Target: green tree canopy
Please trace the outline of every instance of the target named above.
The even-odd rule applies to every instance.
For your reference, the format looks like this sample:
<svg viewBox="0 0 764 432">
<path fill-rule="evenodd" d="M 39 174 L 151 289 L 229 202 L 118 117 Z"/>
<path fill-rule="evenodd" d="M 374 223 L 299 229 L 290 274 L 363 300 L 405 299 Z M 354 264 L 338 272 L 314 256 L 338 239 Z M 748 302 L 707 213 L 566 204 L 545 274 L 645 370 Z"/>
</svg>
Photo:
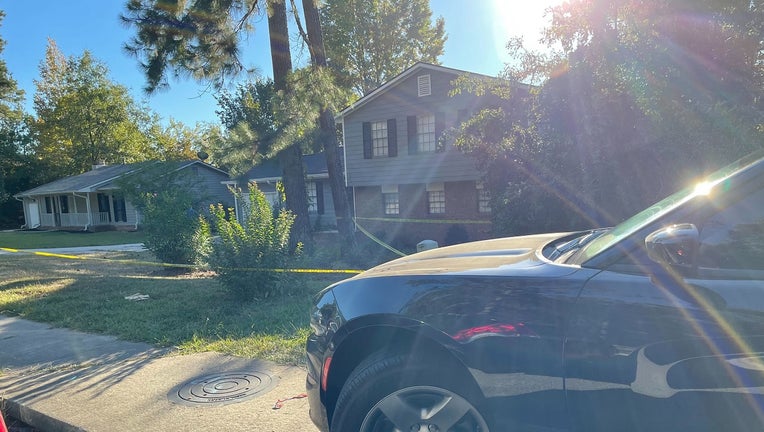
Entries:
<svg viewBox="0 0 764 432">
<path fill-rule="evenodd" d="M 446 38 L 444 18 L 440 17 L 433 22 L 428 0 L 326 0 L 321 12 L 324 41 L 329 65 L 335 71 L 340 85 L 354 90 L 358 95 L 363 95 L 378 87 L 418 61 L 439 64 L 438 58 L 442 55 Z"/>
<path fill-rule="evenodd" d="M 257 80 L 238 85 L 234 91 L 223 90 L 217 98 L 219 108 L 216 112 L 226 131 L 227 139 L 221 143 L 220 147 L 213 150 L 219 163 L 225 166 L 233 173 L 242 173 L 271 153 L 278 129 L 273 104 L 275 93 L 273 80 Z"/>
<path fill-rule="evenodd" d="M 762 17 L 759 2 L 731 0 L 576 0 L 560 4 L 551 10 L 552 21 L 544 36 L 550 50 L 545 53 L 528 52 L 516 41 L 510 44 L 516 59 L 505 71 L 506 80 L 535 82 L 526 100 L 531 114 L 524 126 L 523 113 L 485 111 L 467 123 L 481 126 L 463 128 L 457 138 L 460 146 L 494 167 L 494 172 L 512 172 L 513 176 L 494 183 L 491 193 L 500 201 L 494 205 L 496 221 L 502 234 L 527 232 L 531 227 L 522 221 L 541 220 L 533 229 L 549 230 L 582 228 L 613 224 L 691 181 L 694 177 L 761 147 L 763 112 L 761 108 L 761 35 Z M 501 147 L 472 146 L 486 130 L 498 132 Z M 507 99 L 515 102 L 526 97 L 512 91 Z M 559 217 L 539 218 L 538 208 Z M 469 91 L 479 87 L 475 83 L 463 87 Z M 533 144 L 522 138 L 531 136 Z"/>
<path fill-rule="evenodd" d="M 174 160 L 192 160 L 198 158 L 201 150 L 206 146 L 208 129 L 204 124 L 198 124 L 192 128 L 179 121 L 171 118 L 164 125 L 155 114 L 148 121 L 149 128 L 145 133 L 149 142 L 146 159 L 163 161 Z"/>
<path fill-rule="evenodd" d="M 152 92 L 169 85 L 167 81 L 168 70 L 176 77 L 190 77 L 198 81 L 211 82 L 220 88 L 229 80 L 245 70 L 240 57 L 240 33 L 253 32 L 252 20 L 259 15 L 261 3 L 257 0 L 198 1 L 149 0 L 127 0 L 126 12 L 122 19 L 125 24 L 136 27 L 136 35 L 124 46 L 127 52 L 139 59 L 147 80 L 146 91 Z"/>
<path fill-rule="evenodd" d="M 57 169 L 59 175 L 69 175 L 83 172 L 99 162 L 120 163 L 144 160 L 151 156 L 148 140 L 141 128 L 148 120 L 145 107 L 139 106 L 131 97 L 126 87 L 112 82 L 108 77 L 108 68 L 86 51 L 80 56 L 65 57 L 50 39 L 44 60 L 40 66 L 40 78 L 35 81 L 37 88 L 34 98 L 34 105 L 37 115 L 35 126 L 38 137 L 36 153 L 39 157 L 48 158 L 51 166 Z"/>
<path fill-rule="evenodd" d="M 32 137 L 28 128 L 28 118 L 23 114 L 22 104 L 24 92 L 20 89 L 6 65 L 5 61 L 0 58 L 0 226 L 18 227 L 17 215 L 20 207 L 17 202 L 11 199 L 12 194 L 28 187 L 34 174 L 35 163 L 29 152 L 29 148 Z M 0 37 L 0 55 L 4 51 L 5 41 Z M 0 11 L 0 24 L 5 16 L 4 12 Z"/>
<path fill-rule="evenodd" d="M 216 1 L 196 0 L 185 2 L 158 0 L 129 0 L 122 18 L 125 23 L 136 28 L 137 34 L 126 46 L 126 50 L 138 58 L 144 68 L 147 80 L 146 89 L 150 92 L 167 85 L 166 77 L 169 70 L 178 75 L 189 75 L 199 82 L 208 82 L 219 88 L 244 70 L 239 54 L 243 36 L 254 30 L 252 23 L 262 10 L 263 2 L 256 0 L 244 0 Z M 310 230 L 306 191 L 300 149 L 296 144 L 283 147 L 279 154 L 287 200 L 287 206 L 296 215 L 294 239 L 308 243 Z M 286 5 L 285 0 L 266 0 L 270 47 L 275 91 L 290 95 L 287 78 L 292 69 Z"/>
<path fill-rule="evenodd" d="M 17 83 L 8 70 L 5 61 L 0 58 L 0 118 L 5 119 L 12 118 L 18 120 L 22 115 L 22 110 L 20 105 L 23 100 L 24 94 L 23 90 L 19 89 Z M 4 50 L 6 42 L 0 37 L 0 55 Z M 5 16 L 4 12 L 0 10 L 0 25 Z"/>
</svg>

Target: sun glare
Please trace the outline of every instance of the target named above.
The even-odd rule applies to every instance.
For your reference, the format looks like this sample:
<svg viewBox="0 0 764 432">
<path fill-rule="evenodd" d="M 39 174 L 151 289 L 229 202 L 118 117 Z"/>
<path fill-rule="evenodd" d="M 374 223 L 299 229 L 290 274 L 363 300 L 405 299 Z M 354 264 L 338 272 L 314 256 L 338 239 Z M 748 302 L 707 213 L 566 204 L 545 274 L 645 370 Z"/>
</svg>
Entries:
<svg viewBox="0 0 764 432">
<path fill-rule="evenodd" d="M 492 8 L 494 12 L 494 26 L 493 30 L 495 49 L 500 58 L 507 60 L 506 42 L 511 38 L 521 36 L 527 47 L 538 50 L 542 47 L 539 41 L 543 29 L 547 26 L 549 19 L 544 13 L 549 7 L 560 4 L 564 0 L 492 0 Z"/>
<path fill-rule="evenodd" d="M 713 187 L 713 184 L 708 182 L 701 182 L 696 185 L 695 190 L 695 194 L 706 196 L 704 195 L 709 195 Z"/>
</svg>

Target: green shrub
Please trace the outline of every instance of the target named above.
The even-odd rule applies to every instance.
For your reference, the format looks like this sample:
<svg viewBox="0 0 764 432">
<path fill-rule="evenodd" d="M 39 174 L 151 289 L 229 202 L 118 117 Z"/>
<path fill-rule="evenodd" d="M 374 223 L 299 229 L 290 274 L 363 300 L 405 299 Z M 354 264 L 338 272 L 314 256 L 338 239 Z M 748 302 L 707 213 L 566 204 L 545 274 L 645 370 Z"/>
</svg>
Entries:
<svg viewBox="0 0 764 432">
<path fill-rule="evenodd" d="M 143 197 L 141 209 L 143 217 L 141 226 L 145 233 L 144 246 L 159 260 L 166 263 L 181 264 L 191 264 L 197 262 L 198 254 L 195 242 L 195 234 L 199 226 L 199 220 L 198 213 L 193 209 L 191 200 L 187 194 L 178 189 L 170 189 L 156 193 L 147 194 Z"/>
<path fill-rule="evenodd" d="M 242 224 L 235 219 L 229 220 L 223 205 L 211 206 L 212 226 L 220 237 L 206 242 L 202 240 L 205 236 L 209 239 L 212 230 L 204 221 L 198 231 L 200 243 L 210 246 L 206 252 L 206 262 L 217 274 L 224 287 L 238 299 L 246 301 L 274 296 L 285 292 L 290 273 L 282 271 L 289 266 L 292 257 L 289 251 L 289 239 L 294 217 L 291 213 L 284 209 L 274 212 L 264 195 L 255 184 L 250 184 L 249 189 L 248 200 L 242 200 L 241 193 L 237 192 L 239 200 L 242 204 Z"/>
</svg>

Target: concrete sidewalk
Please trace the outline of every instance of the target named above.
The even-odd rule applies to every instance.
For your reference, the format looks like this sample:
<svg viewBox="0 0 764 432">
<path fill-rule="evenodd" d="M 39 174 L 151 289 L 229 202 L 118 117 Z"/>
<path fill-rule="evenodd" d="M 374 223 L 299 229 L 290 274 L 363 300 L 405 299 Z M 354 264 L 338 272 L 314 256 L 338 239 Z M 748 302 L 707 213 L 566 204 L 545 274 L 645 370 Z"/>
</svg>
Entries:
<svg viewBox="0 0 764 432">
<path fill-rule="evenodd" d="M 77 254 L 112 251 L 133 252 L 139 252 L 147 250 L 142 243 L 136 243 L 134 244 L 106 245 L 94 246 L 83 246 L 77 247 L 55 248 L 25 249 L 20 250 L 20 252 L 47 252 L 61 254 Z M 5 254 L 11 254 L 12 252 L 0 250 L 0 255 Z"/>
<path fill-rule="evenodd" d="M 305 392 L 305 372 L 302 368 L 211 353 L 180 355 L 168 349 L 159 349 L 147 344 L 127 342 L 109 336 L 95 335 L 52 327 L 48 325 L 0 315 L 0 402 L 11 415 L 44 432 L 75 431 L 109 432 L 116 431 L 214 431 L 317 432 L 309 419 L 307 398 L 285 400 L 280 409 L 273 409 L 277 401 L 300 395 Z"/>
</svg>

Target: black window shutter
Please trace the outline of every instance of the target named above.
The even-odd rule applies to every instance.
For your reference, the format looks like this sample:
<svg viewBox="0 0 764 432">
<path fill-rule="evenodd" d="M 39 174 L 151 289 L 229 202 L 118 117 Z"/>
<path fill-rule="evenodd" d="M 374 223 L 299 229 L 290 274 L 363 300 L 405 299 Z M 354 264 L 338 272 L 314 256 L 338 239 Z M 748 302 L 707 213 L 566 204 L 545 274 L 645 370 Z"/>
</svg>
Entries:
<svg viewBox="0 0 764 432">
<path fill-rule="evenodd" d="M 407 125 L 408 147 L 408 154 L 417 154 L 417 121 L 416 116 L 407 116 Z"/>
<path fill-rule="evenodd" d="M 441 143 L 442 136 L 445 129 L 445 114 L 442 112 L 436 112 L 434 116 L 435 116 L 435 138 L 437 142 L 436 145 L 436 151 L 441 152 L 445 150 L 445 143 Z"/>
<path fill-rule="evenodd" d="M 324 214 L 325 210 L 324 203 L 323 181 L 317 181 L 315 184 L 316 188 L 317 210 L 317 214 Z"/>
<path fill-rule="evenodd" d="M 363 128 L 363 151 L 365 159 L 372 159 L 372 141 L 371 126 L 370 122 L 365 122 L 362 124 Z"/>
<path fill-rule="evenodd" d="M 387 122 L 388 151 L 388 157 L 396 157 L 398 149 L 397 140 L 397 132 L 396 119 L 389 119 Z"/>
</svg>

